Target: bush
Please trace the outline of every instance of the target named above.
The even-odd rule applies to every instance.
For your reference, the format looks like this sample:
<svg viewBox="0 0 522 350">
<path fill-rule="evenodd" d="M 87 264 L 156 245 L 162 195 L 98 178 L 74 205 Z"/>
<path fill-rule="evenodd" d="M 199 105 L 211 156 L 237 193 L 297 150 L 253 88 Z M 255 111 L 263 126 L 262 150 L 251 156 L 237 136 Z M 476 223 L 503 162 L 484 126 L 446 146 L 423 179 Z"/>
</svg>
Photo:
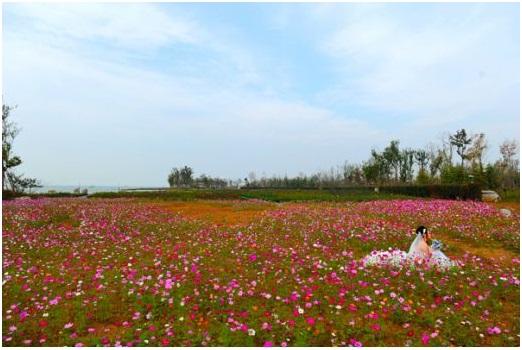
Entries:
<svg viewBox="0 0 522 350">
<path fill-rule="evenodd" d="M 469 184 L 465 185 L 424 185 L 390 186 L 385 186 L 380 188 L 381 192 L 397 194 L 419 197 L 428 197 L 446 199 L 478 200 L 481 200 L 481 187 L 477 184 Z"/>
<path fill-rule="evenodd" d="M 2 193 L 2 199 L 5 200 L 11 200 L 15 198 L 16 197 L 16 193 L 10 190 L 3 190 Z"/>
</svg>

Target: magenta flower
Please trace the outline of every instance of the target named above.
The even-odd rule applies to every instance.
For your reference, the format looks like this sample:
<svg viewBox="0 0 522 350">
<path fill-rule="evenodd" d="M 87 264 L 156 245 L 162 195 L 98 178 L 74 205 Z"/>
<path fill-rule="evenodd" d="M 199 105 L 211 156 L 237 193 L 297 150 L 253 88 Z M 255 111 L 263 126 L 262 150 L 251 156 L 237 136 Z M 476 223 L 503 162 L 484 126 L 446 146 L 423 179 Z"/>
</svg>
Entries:
<svg viewBox="0 0 522 350">
<path fill-rule="evenodd" d="M 351 340 L 350 338 L 350 345 L 351 345 L 355 347 L 362 347 L 362 343 L 358 341 L 357 340 L 352 338 Z"/>
<path fill-rule="evenodd" d="M 381 328 L 379 324 L 374 324 L 370 327 L 373 331 L 377 331 L 376 332 L 381 330 Z"/>
<path fill-rule="evenodd" d="M 266 347 L 272 347 L 273 345 L 274 344 L 270 341 L 265 341 L 263 346 Z"/>
<path fill-rule="evenodd" d="M 496 335 L 501 333 L 501 329 L 499 327 L 495 326 L 494 327 L 490 327 L 487 329 L 487 333 L 490 335 Z"/>
<path fill-rule="evenodd" d="M 423 345 L 427 345 L 428 344 L 430 340 L 430 336 L 426 333 L 423 333 L 421 337 L 421 341 Z"/>
<path fill-rule="evenodd" d="M 23 310 L 22 310 L 19 315 L 21 321 L 25 320 L 29 315 L 27 311 Z"/>
<path fill-rule="evenodd" d="M 308 317 L 306 320 L 307 324 L 309 324 L 311 326 L 315 325 L 315 319 L 312 317 Z"/>
<path fill-rule="evenodd" d="M 172 289 L 173 282 L 172 279 L 167 279 L 165 282 L 165 289 L 169 289 L 168 290 Z"/>
</svg>

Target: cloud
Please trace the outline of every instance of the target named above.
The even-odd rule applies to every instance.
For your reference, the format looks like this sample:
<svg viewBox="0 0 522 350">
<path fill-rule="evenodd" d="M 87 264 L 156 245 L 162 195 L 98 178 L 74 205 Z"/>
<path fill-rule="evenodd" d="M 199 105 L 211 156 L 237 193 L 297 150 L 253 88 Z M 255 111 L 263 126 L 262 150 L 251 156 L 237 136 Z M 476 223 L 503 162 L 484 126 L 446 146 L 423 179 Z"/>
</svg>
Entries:
<svg viewBox="0 0 522 350">
<path fill-rule="evenodd" d="M 170 166 L 190 164 L 199 172 L 203 171 L 220 176 L 243 177 L 251 170 L 294 174 L 326 168 L 348 157 L 356 158 L 369 136 L 377 136 L 379 132 L 356 118 L 347 118 L 299 99 L 287 100 L 247 88 L 234 82 L 245 78 L 245 71 L 219 63 L 219 73 L 210 70 L 197 73 L 180 71 L 176 74 L 168 74 L 151 66 L 143 67 L 133 61 L 121 62 L 108 55 L 83 55 L 81 51 L 69 50 L 65 47 L 35 42 L 34 38 L 11 31 L 4 41 L 4 77 L 5 95 L 8 102 L 19 104 L 15 116 L 24 129 L 17 141 L 17 148 L 24 160 L 22 171 L 50 183 L 74 184 L 80 183 L 147 185 L 162 184 Z M 236 50 L 236 45 L 221 38 L 219 56 L 235 67 L 238 57 L 249 55 Z M 229 82 L 220 76 L 224 71 L 231 74 Z M 208 67 L 208 62 L 193 62 Z M 208 51 L 218 50 L 212 45 Z"/>
<path fill-rule="evenodd" d="M 76 4 L 72 6 L 65 4 L 36 4 L 22 3 L 8 6 L 9 13 L 18 17 L 26 23 L 30 23 L 29 29 L 26 33 L 31 36 L 35 34 L 34 29 L 42 35 L 53 39 L 60 38 L 79 40 L 99 40 L 121 48 L 138 49 L 154 49 L 175 43 L 195 44 L 200 40 L 198 27 L 194 22 L 180 16 L 173 18 L 169 16 L 152 4 L 143 4 L 133 3 L 123 6 L 115 4 Z"/>
<path fill-rule="evenodd" d="M 440 131 L 469 126 L 475 132 L 484 131 L 493 138 L 508 137 L 518 119 L 518 38 L 513 38 L 512 22 L 498 22 L 506 16 L 488 16 L 480 10 L 465 16 L 445 15 L 412 18 L 413 13 L 391 12 L 387 6 L 300 5 L 298 12 L 288 5 L 267 24 L 292 36 L 297 35 L 300 44 L 288 49 L 288 56 L 265 49 L 254 39 L 267 33 L 263 28 L 248 33 L 243 23 L 215 23 L 196 11 L 185 11 L 185 6 L 148 4 L 116 5 L 71 5 L 9 4 L 4 6 L 4 96 L 7 102 L 20 105 L 13 115 L 23 128 L 15 146 L 25 162 L 22 170 L 27 174 L 55 184 L 102 184 L 157 185 L 165 183 L 165 175 L 172 166 L 189 164 L 199 171 L 218 176 L 243 177 L 251 170 L 288 175 L 325 169 L 348 160 L 356 162 L 367 158 L 371 147 L 382 147 L 392 138 L 401 138 L 401 145 L 422 146 L 428 141 L 436 141 Z M 300 80 L 291 73 L 305 74 L 320 63 L 329 67 L 320 72 L 334 75 Z M 295 84 L 302 81 L 309 93 L 298 93 Z"/>
<path fill-rule="evenodd" d="M 418 20 L 403 17 L 380 11 L 362 16 L 351 16 L 341 28 L 331 33 L 330 37 L 321 45 L 323 51 L 335 59 L 341 82 L 329 91 L 323 92 L 323 96 L 339 100 L 348 92 L 356 92 L 359 103 L 382 111 L 406 113 L 417 123 L 435 118 L 439 126 L 449 121 L 462 120 L 501 107 L 504 101 L 518 94 L 518 38 L 512 26 L 517 23 L 505 22 L 505 17 L 494 13 L 486 15 L 487 8 L 475 8 L 475 11 L 467 11 L 457 20 L 443 12 L 433 11 L 425 18 L 426 13 L 411 11 L 407 12 L 408 16 L 420 16 Z"/>
</svg>

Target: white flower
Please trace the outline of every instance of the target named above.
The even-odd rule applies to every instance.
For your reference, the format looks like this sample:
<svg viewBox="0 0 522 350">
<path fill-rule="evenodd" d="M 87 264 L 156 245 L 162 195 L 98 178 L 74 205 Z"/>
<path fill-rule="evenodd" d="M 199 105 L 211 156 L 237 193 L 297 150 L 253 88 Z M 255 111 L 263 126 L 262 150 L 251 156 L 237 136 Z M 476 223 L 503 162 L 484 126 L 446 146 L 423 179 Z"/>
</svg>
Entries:
<svg viewBox="0 0 522 350">
<path fill-rule="evenodd" d="M 248 335 L 251 336 L 255 336 L 256 332 L 254 329 L 248 329 Z"/>
<path fill-rule="evenodd" d="M 304 314 L 304 308 L 303 310 L 300 306 L 298 309 L 298 313 L 300 314 Z"/>
</svg>

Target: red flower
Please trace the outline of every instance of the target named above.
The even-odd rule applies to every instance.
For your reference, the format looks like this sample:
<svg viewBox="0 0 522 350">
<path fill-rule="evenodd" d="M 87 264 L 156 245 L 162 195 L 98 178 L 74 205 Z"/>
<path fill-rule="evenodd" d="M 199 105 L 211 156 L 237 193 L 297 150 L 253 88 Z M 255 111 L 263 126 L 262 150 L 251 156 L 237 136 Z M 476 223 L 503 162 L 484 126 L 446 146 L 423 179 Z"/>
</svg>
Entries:
<svg viewBox="0 0 522 350">
<path fill-rule="evenodd" d="M 39 326 L 40 328 L 44 328 L 47 327 L 48 323 L 48 321 L 44 320 L 40 320 L 39 322 Z"/>
<path fill-rule="evenodd" d="M 376 332 L 381 330 L 381 328 L 379 324 L 374 324 L 370 327 L 373 331 L 377 331 Z"/>
</svg>

